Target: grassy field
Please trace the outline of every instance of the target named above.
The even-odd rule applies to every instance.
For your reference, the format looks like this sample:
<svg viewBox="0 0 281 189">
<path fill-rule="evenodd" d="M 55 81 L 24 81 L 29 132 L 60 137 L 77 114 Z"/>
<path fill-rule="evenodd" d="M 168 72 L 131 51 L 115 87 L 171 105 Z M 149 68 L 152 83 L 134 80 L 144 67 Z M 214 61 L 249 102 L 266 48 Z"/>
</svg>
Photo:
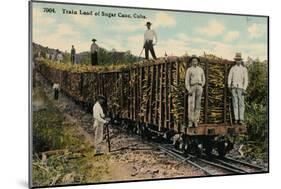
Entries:
<svg viewBox="0 0 281 189">
<path fill-rule="evenodd" d="M 39 81 L 35 81 L 36 83 L 33 92 L 33 102 L 35 107 L 33 113 L 33 146 L 32 175 L 32 180 L 33 186 L 59 185 L 68 184 L 77 184 L 99 182 L 102 178 L 104 173 L 106 173 L 108 168 L 106 163 L 108 159 L 108 156 L 96 157 L 94 155 L 94 150 L 84 136 L 80 134 L 75 124 L 63 117 L 65 117 L 63 113 L 59 112 L 53 104 L 54 102 L 45 95 Z"/>
</svg>

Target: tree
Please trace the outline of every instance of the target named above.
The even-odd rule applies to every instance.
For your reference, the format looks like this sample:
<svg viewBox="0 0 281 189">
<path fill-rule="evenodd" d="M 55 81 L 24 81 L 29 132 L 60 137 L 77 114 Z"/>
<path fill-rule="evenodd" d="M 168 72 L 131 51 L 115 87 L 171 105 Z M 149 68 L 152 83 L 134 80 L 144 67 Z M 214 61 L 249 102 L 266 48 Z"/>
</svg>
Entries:
<svg viewBox="0 0 281 189">
<path fill-rule="evenodd" d="M 268 71 L 268 67 L 267 63 L 261 62 L 259 60 L 255 60 L 253 63 L 248 65 L 249 85 L 247 90 L 246 101 L 246 120 L 248 128 L 249 139 L 257 141 L 267 141 L 268 125 Z"/>
</svg>

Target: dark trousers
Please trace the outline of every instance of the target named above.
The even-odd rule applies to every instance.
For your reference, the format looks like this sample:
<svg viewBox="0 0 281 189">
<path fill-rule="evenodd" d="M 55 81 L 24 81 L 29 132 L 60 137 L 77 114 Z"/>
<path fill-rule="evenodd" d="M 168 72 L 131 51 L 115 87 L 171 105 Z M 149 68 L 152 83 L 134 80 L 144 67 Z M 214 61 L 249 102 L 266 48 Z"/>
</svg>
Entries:
<svg viewBox="0 0 281 189">
<path fill-rule="evenodd" d="M 144 46 L 145 50 L 145 57 L 148 61 L 149 57 L 149 50 L 151 54 L 154 59 L 157 59 L 154 51 L 153 45 L 153 41 L 151 40 L 148 41 L 147 40 Z"/>
<path fill-rule="evenodd" d="M 58 100 L 59 96 L 59 90 L 58 89 L 54 89 L 54 99 L 57 100 Z"/>
<path fill-rule="evenodd" d="M 71 55 L 71 63 L 74 64 L 75 62 L 75 55 Z"/>
<path fill-rule="evenodd" d="M 97 52 L 93 53 L 91 53 L 91 64 L 94 65 L 98 65 L 98 59 Z"/>
</svg>

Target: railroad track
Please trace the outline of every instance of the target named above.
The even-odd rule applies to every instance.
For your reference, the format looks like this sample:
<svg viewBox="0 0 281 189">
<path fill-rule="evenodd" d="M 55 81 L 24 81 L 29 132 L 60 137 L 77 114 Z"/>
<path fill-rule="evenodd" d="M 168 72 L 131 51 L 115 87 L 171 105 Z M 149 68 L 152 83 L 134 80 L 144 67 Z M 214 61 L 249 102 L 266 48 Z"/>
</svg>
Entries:
<svg viewBox="0 0 281 189">
<path fill-rule="evenodd" d="M 260 172 L 264 172 L 268 171 L 259 166 L 251 164 L 250 163 L 238 160 L 229 157 L 225 157 L 223 158 L 216 158 L 216 162 L 217 161 L 220 163 L 227 165 L 231 165 L 233 168 L 243 170 L 244 173 L 251 173 L 255 172 L 255 173 Z"/>
<path fill-rule="evenodd" d="M 261 167 L 247 163 L 242 161 L 236 160 L 232 158 L 227 157 L 223 158 L 220 158 L 214 155 L 212 156 L 207 156 L 203 155 L 202 157 L 197 157 L 188 153 L 187 157 L 181 151 L 174 149 L 172 145 L 162 144 L 152 143 L 153 146 L 161 150 L 171 156 L 179 160 L 180 161 L 178 165 L 182 163 L 188 163 L 202 171 L 207 175 L 226 175 L 241 174 L 254 173 L 261 172 L 265 172 L 265 170 Z"/>
<path fill-rule="evenodd" d="M 152 150 L 157 149 L 162 151 L 179 161 L 178 165 L 185 163 L 187 163 L 193 166 L 202 171 L 207 175 L 226 175 L 243 174 L 252 173 L 265 172 L 265 170 L 261 167 L 245 162 L 233 159 L 234 158 L 227 157 L 221 158 L 215 155 L 209 156 L 203 154 L 200 158 L 194 155 L 190 154 L 187 155 L 183 152 L 174 148 L 175 147 L 171 144 L 163 143 L 148 141 L 145 143 L 153 147 Z M 140 138 L 138 139 L 142 140 L 140 136 L 139 135 L 135 135 L 135 137 Z M 117 126 L 118 130 L 124 130 L 118 127 Z"/>
</svg>

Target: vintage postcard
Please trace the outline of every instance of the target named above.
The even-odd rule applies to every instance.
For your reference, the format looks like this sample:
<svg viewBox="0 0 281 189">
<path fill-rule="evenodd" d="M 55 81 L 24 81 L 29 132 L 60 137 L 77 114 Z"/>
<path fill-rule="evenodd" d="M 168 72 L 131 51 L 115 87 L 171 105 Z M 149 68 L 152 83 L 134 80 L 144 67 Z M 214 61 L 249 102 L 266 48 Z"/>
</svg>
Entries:
<svg viewBox="0 0 281 189">
<path fill-rule="evenodd" d="M 30 84 L 30 187 L 40 187 L 136 181 L 228 175 L 240 175 L 258 173 L 269 173 L 269 140 L 268 109 L 269 83 L 268 30 L 269 20 L 268 16 L 169 10 L 99 5 L 30 1 Z"/>
</svg>

